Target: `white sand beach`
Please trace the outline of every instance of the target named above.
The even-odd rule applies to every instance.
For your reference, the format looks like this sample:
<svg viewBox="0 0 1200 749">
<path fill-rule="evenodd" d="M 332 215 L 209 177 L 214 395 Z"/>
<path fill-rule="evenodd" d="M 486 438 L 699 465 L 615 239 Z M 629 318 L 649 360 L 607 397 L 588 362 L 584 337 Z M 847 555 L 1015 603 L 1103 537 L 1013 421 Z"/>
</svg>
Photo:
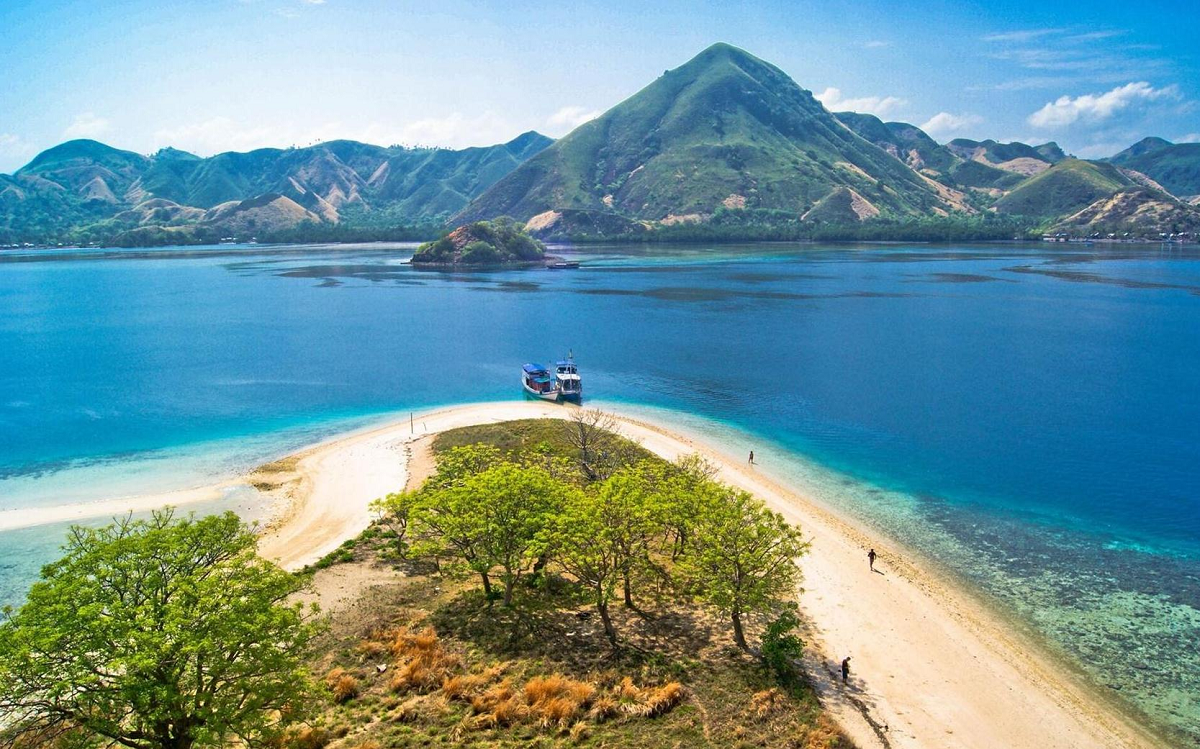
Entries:
<svg viewBox="0 0 1200 749">
<path fill-rule="evenodd" d="M 1008 748 L 1148 747 L 1158 744 L 967 593 L 888 540 L 872 536 L 840 514 L 805 497 L 801 487 L 787 486 L 769 476 L 769 466 L 752 467 L 729 457 L 729 452 L 743 454 L 754 446 L 714 445 L 661 420 L 619 415 L 621 433 L 667 459 L 697 452 L 720 467 L 719 479 L 752 492 L 805 531 L 812 549 L 800 562 L 804 575 L 800 605 L 814 627 L 811 664 L 824 700 L 859 747 Z M 395 422 L 328 441 L 264 468 L 248 479 L 280 504 L 262 537 L 261 552 L 293 570 L 321 558 L 370 524 L 369 501 L 428 474 L 428 435 L 462 426 L 522 418 L 567 417 L 569 408 L 537 402 L 506 402 L 449 407 Z M 24 511 L 20 525 L 100 516 L 218 496 L 226 485 L 90 505 Z M 852 676 L 845 686 L 833 671 L 845 655 L 852 656 Z M 869 571 L 865 554 L 870 546 L 880 552 L 879 573 Z M 0 529 L 17 520 L 0 513 Z"/>
</svg>

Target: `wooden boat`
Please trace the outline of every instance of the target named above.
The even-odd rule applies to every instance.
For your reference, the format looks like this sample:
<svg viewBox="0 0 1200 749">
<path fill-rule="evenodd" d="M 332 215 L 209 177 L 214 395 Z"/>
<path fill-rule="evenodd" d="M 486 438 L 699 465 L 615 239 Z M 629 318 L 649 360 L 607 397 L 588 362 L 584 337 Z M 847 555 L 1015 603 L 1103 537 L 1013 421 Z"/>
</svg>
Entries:
<svg viewBox="0 0 1200 749">
<path fill-rule="evenodd" d="M 556 261 L 548 262 L 546 266 L 549 269 L 575 269 L 580 267 L 580 263 L 577 261 L 570 261 L 560 260 Z"/>
<path fill-rule="evenodd" d="M 549 370 L 540 364 L 528 363 L 522 367 L 522 386 L 527 395 L 544 400 L 557 401 L 560 395 L 557 382 L 550 374 Z"/>
<path fill-rule="evenodd" d="M 578 402 L 582 397 L 582 382 L 576 366 L 573 359 L 573 355 L 569 355 L 567 359 L 558 361 L 555 368 L 555 374 L 556 384 L 561 398 Z"/>
</svg>

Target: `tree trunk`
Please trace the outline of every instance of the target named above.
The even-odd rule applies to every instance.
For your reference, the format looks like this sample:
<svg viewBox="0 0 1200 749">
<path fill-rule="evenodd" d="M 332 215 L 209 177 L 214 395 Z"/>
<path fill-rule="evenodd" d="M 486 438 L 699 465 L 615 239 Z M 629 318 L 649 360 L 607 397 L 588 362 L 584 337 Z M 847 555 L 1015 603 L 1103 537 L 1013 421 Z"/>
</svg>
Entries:
<svg viewBox="0 0 1200 749">
<path fill-rule="evenodd" d="M 731 618 L 733 626 L 735 643 L 743 650 L 749 652 L 750 650 L 745 638 L 739 611 L 734 610 L 731 615 Z"/>
<path fill-rule="evenodd" d="M 513 598 L 514 582 L 513 576 L 510 575 L 505 577 L 505 588 L 503 598 L 503 603 L 505 607 L 511 607 Z"/>
<path fill-rule="evenodd" d="M 634 608 L 634 605 L 631 594 L 631 586 L 628 572 L 625 572 L 623 579 L 623 592 L 625 605 L 630 608 Z"/>
<path fill-rule="evenodd" d="M 617 634 L 610 617 L 607 602 L 597 603 L 597 608 L 604 628 L 605 634 L 611 645 L 615 649 L 618 647 Z"/>
<path fill-rule="evenodd" d="M 543 552 L 537 558 L 532 568 L 533 577 L 536 578 L 547 567 L 549 560 L 549 556 Z"/>
<path fill-rule="evenodd" d="M 486 598 L 488 602 L 489 608 L 492 604 L 493 599 L 492 597 L 493 593 L 489 576 L 487 572 L 482 572 L 480 573 Z"/>
<path fill-rule="evenodd" d="M 194 743 L 190 727 L 174 725 L 167 723 L 159 723 L 154 731 L 155 737 L 152 741 L 164 749 L 191 749 Z"/>
</svg>

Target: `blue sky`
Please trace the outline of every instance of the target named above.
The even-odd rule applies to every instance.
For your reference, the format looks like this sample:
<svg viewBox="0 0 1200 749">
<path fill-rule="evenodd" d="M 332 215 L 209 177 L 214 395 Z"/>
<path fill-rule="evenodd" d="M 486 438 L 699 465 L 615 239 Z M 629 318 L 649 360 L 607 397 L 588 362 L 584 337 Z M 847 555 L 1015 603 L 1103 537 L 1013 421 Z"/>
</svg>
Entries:
<svg viewBox="0 0 1200 749">
<path fill-rule="evenodd" d="M 614 0 L 588 5 L 573 3 L 374 0 L 0 0 L 0 172 L 11 172 L 44 148 L 73 137 L 89 137 L 146 154 L 169 144 L 204 155 L 253 147 L 299 145 L 342 137 L 381 143 L 462 146 L 500 142 L 532 128 L 558 137 L 719 40 L 738 45 L 780 67 L 834 110 L 853 109 L 925 126 L 940 141 L 961 137 L 1056 141 L 1079 156 L 1106 156 L 1146 135 L 1200 140 L 1200 2 L 998 1 L 988 2 L 825 2 Z"/>
</svg>

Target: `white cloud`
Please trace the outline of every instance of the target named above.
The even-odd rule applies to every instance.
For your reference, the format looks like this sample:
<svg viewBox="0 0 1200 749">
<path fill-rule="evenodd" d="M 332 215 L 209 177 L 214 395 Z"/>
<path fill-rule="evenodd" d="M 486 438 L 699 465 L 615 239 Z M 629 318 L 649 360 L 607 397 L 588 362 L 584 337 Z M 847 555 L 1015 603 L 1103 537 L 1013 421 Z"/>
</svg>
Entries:
<svg viewBox="0 0 1200 749">
<path fill-rule="evenodd" d="M 93 113 L 87 112 L 77 116 L 73 122 L 63 132 L 63 137 L 67 139 L 88 138 L 96 138 L 110 130 L 110 122 L 104 118 L 98 117 Z"/>
<path fill-rule="evenodd" d="M 206 156 L 223 151 L 244 151 L 267 147 L 306 146 L 333 139 L 350 139 L 382 145 L 437 146 L 455 148 L 489 145 L 509 140 L 522 131 L 519 127 L 491 111 L 471 116 L 455 113 L 442 117 L 430 117 L 397 124 L 373 122 L 350 125 L 337 121 L 308 126 L 247 126 L 228 117 L 216 117 L 202 122 L 159 129 L 153 134 L 156 147 L 171 146 Z"/>
<path fill-rule="evenodd" d="M 35 152 L 33 145 L 17 134 L 0 132 L 0 173 L 10 173 L 26 163 Z"/>
<path fill-rule="evenodd" d="M 1200 143 L 1200 133 L 1191 133 L 1189 134 L 1182 135 L 1175 139 L 1175 142 L 1180 143 Z"/>
<path fill-rule="evenodd" d="M 873 114 L 880 117 L 884 117 L 906 105 L 907 101 L 901 98 L 893 96 L 872 96 L 853 98 L 845 98 L 839 89 L 832 87 L 827 87 L 825 91 L 813 96 L 819 101 L 830 111 L 852 111 Z"/>
<path fill-rule="evenodd" d="M 995 33 L 982 37 L 983 41 L 992 42 L 1027 42 L 1047 36 L 1063 32 L 1066 29 L 1058 28 L 1037 28 L 1011 31 L 1009 32 Z"/>
<path fill-rule="evenodd" d="M 887 47 L 891 45 L 891 42 L 882 40 L 868 40 L 862 46 L 869 49 L 882 48 Z"/>
<path fill-rule="evenodd" d="M 601 111 L 588 109 L 580 106 L 565 106 L 558 110 L 547 119 L 546 124 L 550 129 L 564 133 L 574 129 L 579 126 L 600 116 Z"/>
<path fill-rule="evenodd" d="M 1174 85 L 1156 89 L 1146 82 L 1132 82 L 1100 94 L 1087 94 L 1076 97 L 1062 96 L 1053 102 L 1048 103 L 1028 117 L 1028 122 L 1037 128 L 1059 128 L 1078 123 L 1090 124 L 1105 121 L 1122 111 L 1161 99 L 1174 99 L 1179 97 L 1178 89 Z"/>
<path fill-rule="evenodd" d="M 1096 159 L 1107 158 L 1119 152 L 1128 146 L 1128 140 L 1117 141 L 1111 140 L 1105 140 L 1103 141 L 1091 143 L 1078 148 L 1074 149 L 1074 155 L 1081 158 Z"/>
<path fill-rule="evenodd" d="M 22 143 L 22 139 L 18 135 L 7 133 L 0 133 L 0 153 L 7 154 L 21 147 Z"/>
<path fill-rule="evenodd" d="M 459 148 L 492 144 L 506 141 L 518 134 L 517 128 L 504 118 L 492 112 L 488 111 L 471 117 L 456 112 L 444 117 L 430 117 L 403 124 L 398 127 L 383 126 L 373 123 L 367 127 L 363 135 L 366 142 L 382 142 Z"/>
<path fill-rule="evenodd" d="M 973 114 L 955 114 L 943 111 L 935 115 L 921 125 L 921 129 L 931 136 L 936 136 L 959 132 L 967 128 L 981 124 L 984 120 L 981 116 Z"/>
</svg>

